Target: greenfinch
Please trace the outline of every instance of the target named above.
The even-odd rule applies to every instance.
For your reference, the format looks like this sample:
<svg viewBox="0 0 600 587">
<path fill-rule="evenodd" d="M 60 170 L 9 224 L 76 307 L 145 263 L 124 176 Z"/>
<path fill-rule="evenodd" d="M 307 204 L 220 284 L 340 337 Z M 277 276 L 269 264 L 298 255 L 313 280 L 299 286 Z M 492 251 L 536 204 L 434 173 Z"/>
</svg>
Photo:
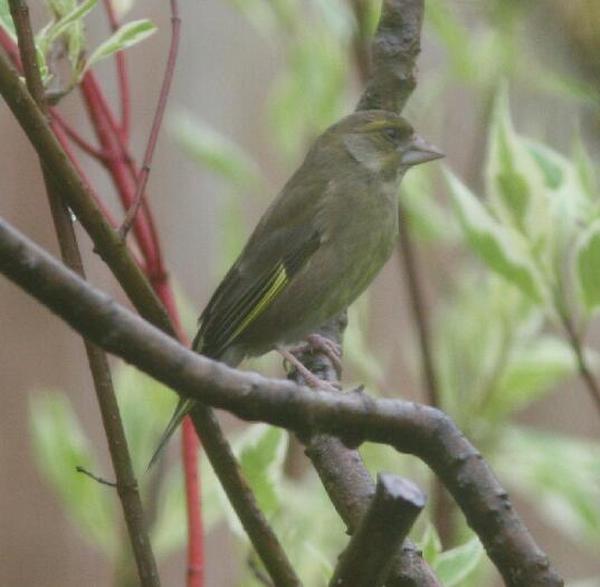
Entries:
<svg viewBox="0 0 600 587">
<path fill-rule="evenodd" d="M 199 320 L 199 330 L 193 342 L 193 350 L 234 367 L 246 357 L 256 356 L 303 341 L 313 332 L 352 303 L 371 282 L 391 255 L 398 235 L 398 197 L 400 180 L 410 167 L 442 157 L 441 153 L 422 139 L 405 119 L 392 112 L 374 110 L 358 112 L 345 117 L 322 133 L 309 150 L 304 161 L 264 213 L 239 256 L 214 293 Z M 194 400 L 181 400 L 158 445 L 152 463 L 186 414 L 193 408 Z"/>
</svg>

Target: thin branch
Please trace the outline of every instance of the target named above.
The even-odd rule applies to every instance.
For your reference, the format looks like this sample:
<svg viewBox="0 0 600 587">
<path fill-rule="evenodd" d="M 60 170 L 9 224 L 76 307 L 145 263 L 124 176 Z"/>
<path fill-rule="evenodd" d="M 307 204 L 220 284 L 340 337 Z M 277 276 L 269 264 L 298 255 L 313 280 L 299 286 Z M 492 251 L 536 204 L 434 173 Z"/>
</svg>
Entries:
<svg viewBox="0 0 600 587">
<path fill-rule="evenodd" d="M 390 445 L 399 451 L 415 455 L 427 463 L 442 480 L 461 508 L 469 524 L 477 534 L 509 587 L 561 587 L 564 583 L 535 542 L 512 506 L 507 494 L 479 453 L 444 413 L 434 408 L 400 400 L 374 399 L 366 395 L 310 390 L 287 381 L 268 379 L 257 374 L 238 371 L 193 352 L 82 280 L 3 220 L 0 220 L 0 272 L 42 303 L 83 335 L 186 397 L 195 399 L 206 405 L 227 410 L 246 420 L 261 421 L 302 433 L 326 433 L 336 435 L 357 445 L 367 440 Z"/>
<path fill-rule="evenodd" d="M 58 111 L 57 109 L 51 109 L 51 114 L 52 118 L 65 132 L 74 143 L 82 150 L 96 160 L 102 161 L 107 157 L 101 150 L 90 143 L 79 134 L 63 117 Z"/>
<path fill-rule="evenodd" d="M 49 126 L 45 117 L 20 81 L 18 73 L 13 69 L 4 56 L 0 55 L 0 92 L 42 160 L 52 171 L 61 185 L 63 198 L 94 241 L 97 251 L 110 268 L 136 308 L 143 316 L 166 331 L 171 331 L 171 325 L 162 305 L 156 296 L 143 273 L 129 254 L 118 235 L 108 223 L 95 205 L 93 196 L 66 155 Z"/>
<path fill-rule="evenodd" d="M 128 210 L 133 201 L 137 176 L 131 155 L 124 144 L 115 118 L 97 81 L 93 71 L 88 71 L 82 81 L 80 87 L 92 124 L 103 150 L 108 154 L 105 163 L 124 209 Z M 134 224 L 135 237 L 139 248 L 145 260 L 147 276 L 153 288 L 166 306 L 166 303 L 159 290 L 165 286 L 166 274 L 157 235 L 151 213 L 143 201 L 142 208 L 143 215 L 138 215 Z"/>
<path fill-rule="evenodd" d="M 100 484 L 110 487 L 115 488 L 117 487 L 117 483 L 112 481 L 107 480 L 94 474 L 81 466 L 76 466 L 75 468 L 76 472 L 80 473 L 90 478 Z"/>
<path fill-rule="evenodd" d="M 588 364 L 580 337 L 572 321 L 569 317 L 566 312 L 559 309 L 560 318 L 570 343 L 572 349 L 576 359 L 579 374 L 587 389 L 598 411 L 600 412 L 600 386 L 593 374 Z"/>
<path fill-rule="evenodd" d="M 205 452 L 231 504 L 236 512 L 258 555 L 261 559 L 274 584 L 280 587 L 299 587 L 301 583 L 271 527 L 261 511 L 252 492 L 246 481 L 226 439 L 222 435 L 218 421 L 213 411 L 204 405 L 199 403 L 191 414 L 192 420 Z"/>
<path fill-rule="evenodd" d="M 146 525 L 140 496 L 134 472 L 106 355 L 101 348 L 84 338 L 84 344 L 98 402 L 112 462 L 117 481 L 116 486 L 123 512 L 140 582 L 143 587 L 160 587 L 160 580 Z M 64 262 L 84 280 L 85 276 L 82 260 L 69 210 L 64 204 L 55 179 L 48 166 L 41 160 L 45 184 L 54 224 Z M 45 102 L 44 88 L 39 70 L 28 8 L 25 0 L 8 0 L 17 33 L 21 58 L 28 88 L 32 96 L 44 114 L 49 111 Z"/>
<path fill-rule="evenodd" d="M 125 239 L 132 225 L 141 205 L 151 168 L 153 157 L 164 115 L 175 69 L 179 44 L 181 23 L 177 0 L 170 0 L 172 29 L 171 42 L 166 66 L 157 106 L 140 173 L 137 182 L 136 190 L 133 202 L 127 213 L 119 232 L 122 238 Z"/>
<path fill-rule="evenodd" d="M 425 297 L 421 281 L 420 271 L 416 249 L 406 218 L 404 210 L 400 208 L 399 222 L 400 253 L 403 263 L 406 286 L 408 290 L 414 322 L 417 330 L 421 353 L 422 368 L 424 385 L 426 392 L 427 403 L 432 406 L 439 407 L 440 403 L 438 384 L 435 371 Z"/>
<path fill-rule="evenodd" d="M 416 485 L 395 475 L 389 474 L 379 474 L 377 481 L 376 490 L 370 505 L 361 522 L 341 556 L 330 583 L 330 587 L 382 587 L 390 573 L 397 550 L 407 536 L 417 517 L 424 507 L 426 498 Z"/>
<path fill-rule="evenodd" d="M 119 88 L 121 111 L 121 132 L 123 137 L 123 141 L 127 144 L 129 139 L 131 114 L 131 105 L 129 85 L 129 79 L 127 67 L 125 51 L 121 50 L 116 53 L 115 57 L 117 68 L 117 76 Z M 111 29 L 114 33 L 119 27 L 119 23 L 113 5 L 112 0 L 104 0 L 104 5 L 108 18 Z"/>
</svg>

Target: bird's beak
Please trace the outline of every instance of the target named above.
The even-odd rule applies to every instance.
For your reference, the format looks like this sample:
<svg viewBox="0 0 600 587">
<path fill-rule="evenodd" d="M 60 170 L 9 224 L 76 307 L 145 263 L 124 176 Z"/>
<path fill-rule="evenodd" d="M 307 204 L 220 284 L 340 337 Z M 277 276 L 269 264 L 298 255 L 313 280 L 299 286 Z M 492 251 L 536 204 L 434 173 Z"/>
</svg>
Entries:
<svg viewBox="0 0 600 587">
<path fill-rule="evenodd" d="M 402 154 L 401 163 L 407 166 L 411 166 L 442 158 L 445 156 L 439 149 L 425 141 L 421 136 L 415 135 L 411 144 L 407 150 Z"/>
</svg>

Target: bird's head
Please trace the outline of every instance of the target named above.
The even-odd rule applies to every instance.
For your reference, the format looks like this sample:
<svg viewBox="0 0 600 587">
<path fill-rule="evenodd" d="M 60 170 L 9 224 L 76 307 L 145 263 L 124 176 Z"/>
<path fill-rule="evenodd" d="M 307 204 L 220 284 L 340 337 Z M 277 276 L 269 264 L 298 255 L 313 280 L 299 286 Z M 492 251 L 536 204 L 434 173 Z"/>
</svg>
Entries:
<svg viewBox="0 0 600 587">
<path fill-rule="evenodd" d="M 374 173 L 384 175 L 391 179 L 400 176 L 409 167 L 437 159 L 444 156 L 438 149 L 428 143 L 414 132 L 413 128 L 405 119 L 398 115 L 387 111 L 375 110 L 360 112 L 347 116 L 330 129 L 351 157 Z"/>
</svg>

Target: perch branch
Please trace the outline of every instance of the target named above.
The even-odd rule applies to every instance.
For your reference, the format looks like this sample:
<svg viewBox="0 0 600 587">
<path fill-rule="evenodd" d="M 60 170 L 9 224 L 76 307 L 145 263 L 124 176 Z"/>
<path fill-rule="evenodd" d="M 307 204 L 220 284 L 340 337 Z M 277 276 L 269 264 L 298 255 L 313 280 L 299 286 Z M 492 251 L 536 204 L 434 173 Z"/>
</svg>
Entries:
<svg viewBox="0 0 600 587">
<path fill-rule="evenodd" d="M 479 537 L 508 587 L 562 587 L 564 583 L 535 542 L 514 509 L 507 494 L 481 456 L 444 413 L 434 408 L 400 400 L 370 398 L 366 394 L 313 391 L 287 381 L 268 379 L 257 374 L 240 372 L 193 352 L 84 281 L 4 221 L 0 219 L 0 272 L 58 315 L 76 330 L 106 350 L 122 358 L 181 394 L 210 406 L 227 410 L 246 420 L 261 421 L 302 433 L 309 431 L 332 434 L 355 446 L 367 440 L 390 445 L 398 451 L 418 456 L 440 477 L 464 513 L 467 521 Z"/>
<path fill-rule="evenodd" d="M 305 432 L 298 435 L 304 445 L 306 454 L 317 472 L 324 487 L 336 510 L 346 525 L 350 535 L 354 534 L 365 514 L 376 490 L 375 484 L 358 451 L 345 445 L 340 439 L 327 434 Z M 442 587 L 413 542 L 407 539 L 397 551 L 387 582 L 388 587 Z M 333 382 L 338 381 L 338 374 L 329 357 L 321 353 L 314 354 L 308 352 L 298 356 L 305 366 L 323 380 Z M 347 322 L 346 314 L 344 313 L 320 329 L 319 333 L 340 345 Z M 297 373 L 293 372 L 288 376 L 297 382 Z"/>
</svg>

